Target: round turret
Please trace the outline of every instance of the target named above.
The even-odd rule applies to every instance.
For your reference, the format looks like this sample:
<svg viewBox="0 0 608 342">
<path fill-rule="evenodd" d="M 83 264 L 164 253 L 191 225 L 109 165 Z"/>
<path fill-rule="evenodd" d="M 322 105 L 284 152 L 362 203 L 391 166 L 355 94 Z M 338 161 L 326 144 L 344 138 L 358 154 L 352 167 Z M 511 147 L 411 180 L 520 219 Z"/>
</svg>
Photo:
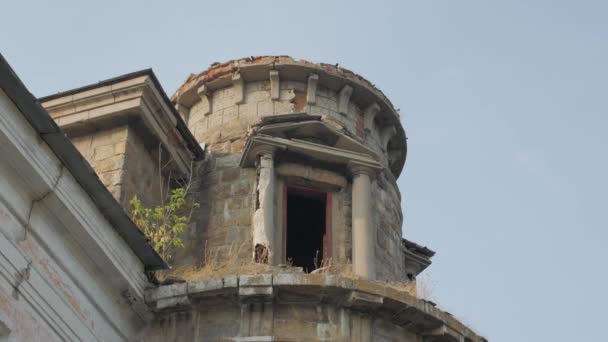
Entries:
<svg viewBox="0 0 608 342">
<path fill-rule="evenodd" d="M 396 178 L 402 170 L 406 152 L 405 135 L 397 113 L 382 93 L 360 76 L 336 66 L 311 63 L 281 56 L 249 58 L 213 65 L 203 73 L 190 76 L 172 99 L 196 138 L 206 149 L 206 156 L 195 175 L 201 207 L 195 227 L 190 231 L 186 250 L 174 258 L 180 264 L 203 266 L 183 274 L 187 283 L 167 285 L 148 291 L 146 298 L 159 314 L 143 337 L 148 340 L 315 341 L 485 341 L 455 319 L 426 301 L 417 299 L 414 278 L 428 265 L 434 252 L 402 238 L 402 214 Z"/>
<path fill-rule="evenodd" d="M 237 134 L 249 125 L 256 123 L 260 117 L 293 113 L 303 113 L 322 116 L 324 120 L 336 125 L 347 134 L 374 150 L 388 165 L 394 176 L 398 177 L 403 168 L 406 155 L 406 144 L 405 133 L 399 119 L 399 113 L 381 91 L 370 82 L 353 72 L 336 65 L 314 63 L 285 56 L 264 56 L 247 58 L 221 63 L 216 63 L 202 73 L 191 75 L 177 91 L 173 98 L 192 131 L 204 141 L 220 127 L 229 127 L 237 129 L 233 134 Z"/>
<path fill-rule="evenodd" d="M 414 276 L 426 266 L 419 263 L 409 264 L 405 255 L 407 251 L 402 239 L 402 217 L 399 191 L 395 180 L 403 169 L 406 153 L 406 138 L 397 112 L 383 93 L 362 77 L 339 66 L 296 60 L 285 56 L 251 57 L 214 65 L 204 72 L 190 76 L 172 98 L 198 142 L 206 146 L 208 157 L 203 168 L 201 198 L 203 209 L 185 252 L 176 259 L 176 263 L 188 263 L 202 251 L 225 255 L 238 252 L 241 258 L 275 265 L 290 264 L 309 272 L 324 265 L 353 265 L 353 272 L 372 278 L 403 279 Z"/>
</svg>

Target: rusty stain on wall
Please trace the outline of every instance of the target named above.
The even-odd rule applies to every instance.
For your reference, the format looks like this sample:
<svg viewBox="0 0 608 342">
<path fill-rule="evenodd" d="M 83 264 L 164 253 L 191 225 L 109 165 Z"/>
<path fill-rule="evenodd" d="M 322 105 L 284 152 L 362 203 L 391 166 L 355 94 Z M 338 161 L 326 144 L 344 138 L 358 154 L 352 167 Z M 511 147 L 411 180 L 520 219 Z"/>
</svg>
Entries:
<svg viewBox="0 0 608 342">
<path fill-rule="evenodd" d="M 29 235 L 28 238 L 20 243 L 21 247 L 32 257 L 31 262 L 38 272 L 43 273 L 57 291 L 58 290 L 69 305 L 83 321 L 91 325 L 92 322 L 87 311 L 82 309 L 78 300 L 74 295 L 70 286 L 64 282 L 62 277 L 57 270 L 53 269 L 50 262 L 42 255 L 39 246 L 33 243 Z"/>
<path fill-rule="evenodd" d="M 294 90 L 295 95 L 293 99 L 292 98 L 292 102 L 294 105 L 294 112 L 298 112 L 303 110 L 307 103 L 307 93 L 298 90 Z"/>
<path fill-rule="evenodd" d="M 362 139 L 365 139 L 366 135 L 365 132 L 364 113 L 362 112 L 358 112 L 356 118 L 356 135 Z"/>
</svg>

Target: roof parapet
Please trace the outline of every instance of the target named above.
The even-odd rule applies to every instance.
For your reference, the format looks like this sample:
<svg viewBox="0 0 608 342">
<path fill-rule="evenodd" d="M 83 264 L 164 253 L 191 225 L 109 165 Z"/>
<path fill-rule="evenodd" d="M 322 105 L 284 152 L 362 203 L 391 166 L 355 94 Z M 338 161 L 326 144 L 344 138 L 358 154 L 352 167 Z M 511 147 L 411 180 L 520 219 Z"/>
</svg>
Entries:
<svg viewBox="0 0 608 342">
<path fill-rule="evenodd" d="M 200 100 L 197 90 L 203 83 L 208 91 L 212 91 L 233 85 L 233 75 L 238 74 L 240 80 L 247 82 L 266 80 L 271 80 L 271 88 L 277 90 L 280 80 L 289 80 L 302 82 L 312 89 L 323 86 L 340 94 L 343 112 L 346 103 L 350 100 L 356 103 L 362 108 L 367 108 L 373 104 L 374 114 L 373 119 L 382 127 L 390 127 L 394 129 L 395 134 L 391 136 L 391 146 L 403 153 L 392 154 L 397 158 L 390 166 L 392 173 L 398 178 L 404 166 L 407 152 L 406 135 L 400 120 L 400 115 L 388 98 L 376 87 L 370 82 L 361 76 L 349 70 L 336 65 L 297 60 L 288 56 L 260 56 L 232 60 L 224 63 L 215 63 L 206 70 L 200 73 L 191 75 L 172 97 L 174 103 L 189 108 Z M 316 97 L 312 96 L 306 100 L 314 102 Z"/>
</svg>

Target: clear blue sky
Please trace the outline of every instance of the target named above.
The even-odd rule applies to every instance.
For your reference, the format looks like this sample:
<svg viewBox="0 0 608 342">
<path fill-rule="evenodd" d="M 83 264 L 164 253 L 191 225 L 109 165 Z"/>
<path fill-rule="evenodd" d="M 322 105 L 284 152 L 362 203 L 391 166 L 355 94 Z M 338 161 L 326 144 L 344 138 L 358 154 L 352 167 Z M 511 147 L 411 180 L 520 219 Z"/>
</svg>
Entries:
<svg viewBox="0 0 608 342">
<path fill-rule="evenodd" d="M 492 341 L 605 341 L 608 304 L 608 210 L 607 205 L 608 187 L 608 4 L 604 1 L 343 1 L 215 1 L 174 2 L 142 1 L 54 2 L 4 1 L 0 23 L 0 49 L 35 96 L 42 96 L 147 67 L 153 67 L 167 92 L 172 93 L 189 73 L 200 71 L 213 62 L 245 56 L 265 54 L 286 54 L 315 61 L 336 63 L 360 73 L 380 87 L 401 111 L 410 146 L 405 170 L 398 182 L 404 197 L 405 236 L 438 251 L 429 271 L 435 284 L 435 297 L 439 305 L 461 318 Z"/>
</svg>

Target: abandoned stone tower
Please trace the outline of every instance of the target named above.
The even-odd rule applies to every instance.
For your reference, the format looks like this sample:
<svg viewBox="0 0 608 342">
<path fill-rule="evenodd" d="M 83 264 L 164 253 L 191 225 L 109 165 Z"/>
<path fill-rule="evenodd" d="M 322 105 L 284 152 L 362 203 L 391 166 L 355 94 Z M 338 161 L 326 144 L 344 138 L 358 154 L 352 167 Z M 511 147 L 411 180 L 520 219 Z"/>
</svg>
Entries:
<svg viewBox="0 0 608 342">
<path fill-rule="evenodd" d="M 45 205 L 44 215 L 53 216 L 62 228 L 46 228 L 62 237 L 48 240 L 41 231 L 30 236 L 16 228 L 7 241 L 22 253 L 28 271 L 53 280 L 52 285 L 30 285 L 17 261 L 6 288 L 20 293 L 53 292 L 62 305 L 30 323 L 57 340 L 225 341 L 486 341 L 431 302 L 416 298 L 415 279 L 429 264 L 434 252 L 403 238 L 401 196 L 396 181 L 403 169 L 407 152 L 406 137 L 397 111 L 381 91 L 359 75 L 338 66 L 301 61 L 284 56 L 266 56 L 217 63 L 201 73 L 191 75 L 170 100 L 150 69 L 39 99 L 41 106 L 29 101 L 29 92 L 6 85 L 19 79 L 3 76 L 3 111 L 23 115 L 31 125 L 22 129 L 37 132 L 47 146 L 37 153 L 56 154 L 57 173 L 48 176 L 47 186 L 33 192 L 32 201 Z M 174 270 L 160 272 L 156 282 L 151 272 L 168 268 L 126 215 L 129 200 L 137 195 L 148 207 L 159 203 L 176 179 L 190 181 L 193 196 L 200 204 L 183 236 L 184 248 L 174 249 L 170 263 Z M 11 310 L 0 309 L 0 341 L 3 327 L 9 339 L 36 337 L 22 322 L 31 305 L 4 289 L 0 296 Z M 66 173 L 74 180 L 71 192 L 86 199 L 70 200 L 60 196 L 39 195 L 58 192 Z M 19 178 L 24 167 L 13 163 L 6 177 Z M 32 257 L 32 247 L 39 244 L 50 255 Z M 72 222 L 97 228 L 64 228 Z M 47 115 L 45 109 L 57 126 L 37 117 Z M 79 217 L 90 202 L 85 217 L 67 219 L 59 216 Z M 0 126 L 8 137 L 11 125 Z M 396 283 L 409 284 L 409 288 L 389 285 Z M 73 144 L 80 154 L 71 151 L 67 144 Z M 54 247 L 66 250 L 55 256 Z M 98 282 L 93 290 L 86 284 Z M 32 220 L 15 218 L 15 223 Z M 64 314 L 70 319 L 53 319 Z M 51 196 L 54 204 L 44 202 Z M 52 291 L 54 285 L 64 291 Z"/>
</svg>

